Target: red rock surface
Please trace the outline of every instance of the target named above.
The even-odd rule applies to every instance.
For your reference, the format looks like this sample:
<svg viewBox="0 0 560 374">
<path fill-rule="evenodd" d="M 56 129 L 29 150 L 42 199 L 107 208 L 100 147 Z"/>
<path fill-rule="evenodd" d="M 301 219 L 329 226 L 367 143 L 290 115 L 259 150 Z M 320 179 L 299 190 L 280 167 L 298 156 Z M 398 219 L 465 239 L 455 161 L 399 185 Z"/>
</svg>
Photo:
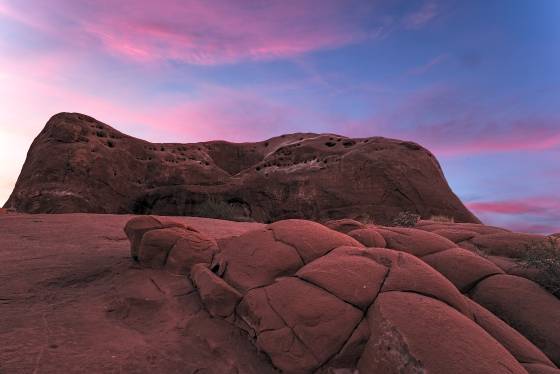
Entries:
<svg viewBox="0 0 560 374">
<path fill-rule="evenodd" d="M 346 302 L 365 310 L 374 300 L 380 290 L 389 270 L 387 267 L 365 256 L 348 256 L 341 252 L 334 252 L 334 253 L 324 256 L 301 268 L 296 274 L 297 277 L 316 285 L 321 288 L 326 290 Z"/>
<path fill-rule="evenodd" d="M 526 369 L 529 374 L 560 374 L 560 370 L 546 365 L 540 364 L 523 364 L 524 368 Z"/>
<path fill-rule="evenodd" d="M 355 239 L 365 246 L 368 247 L 373 247 L 382 248 L 387 246 L 387 243 L 385 239 L 377 230 L 369 228 L 362 229 L 358 229 L 350 231 L 348 235 Z"/>
<path fill-rule="evenodd" d="M 0 327 L 0 372 L 111 372 L 264 373 L 388 373 L 510 373 L 558 374 L 559 300 L 530 280 L 507 274 L 492 262 L 433 232 L 441 229 L 448 237 L 468 229 L 450 227 L 427 230 L 425 222 L 415 229 L 391 228 L 348 221 L 327 222 L 327 226 L 305 220 L 283 220 L 267 225 L 192 218 L 141 217 L 79 214 L 63 215 L 34 215 L 8 214 L 0 217 L 0 252 L 2 289 Z M 469 226 L 472 237 L 497 234 L 497 229 Z M 382 238 L 388 248 L 374 248 L 363 245 L 372 239 L 377 244 Z M 368 234 L 351 236 L 353 231 L 362 231 Z"/>
<path fill-rule="evenodd" d="M 486 308 L 521 333 L 538 347 L 556 364 L 560 364 L 560 300 L 549 293 L 535 283 L 527 279 L 511 275 L 496 275 L 480 282 L 471 292 L 473 300 Z"/>
<path fill-rule="evenodd" d="M 322 220 L 333 218 L 362 217 L 372 218 L 379 223 L 389 223 L 400 211 L 409 210 L 426 217 L 436 214 L 451 216 L 460 222 L 478 222 L 449 188 L 438 162 L 430 152 L 415 143 L 378 137 L 355 139 L 329 134 L 297 134 L 285 135 L 260 142 L 235 144 L 221 141 L 186 144 L 171 143 L 155 144 L 128 136 L 88 116 L 75 113 L 62 113 L 52 117 L 32 144 L 15 188 L 6 205 L 22 212 L 65 213 L 70 212 L 123 213 L 179 215 L 192 215 L 200 211 L 209 198 L 229 205 L 234 216 L 264 222 L 269 222 L 287 218 L 303 218 Z"/>
<path fill-rule="evenodd" d="M 155 373 L 225 373 L 270 374 L 277 373 L 265 356 L 258 353 L 246 337 L 240 334 L 238 329 L 220 318 L 210 318 L 189 278 L 159 270 L 142 268 L 130 260 L 130 245 L 122 229 L 131 216 L 80 214 L 48 215 L 5 214 L 0 217 L 0 370 L 1 374 L 120 373 L 150 374 Z M 216 239 L 237 235 L 263 226 L 255 223 L 239 223 L 199 218 L 173 218 Z"/>
<path fill-rule="evenodd" d="M 221 278 L 216 275 L 204 264 L 199 263 L 192 267 L 191 276 L 194 286 L 198 289 L 201 299 L 209 313 L 215 317 L 227 318 L 233 314 L 237 305 L 243 296 Z"/>
<path fill-rule="evenodd" d="M 489 276 L 497 274 L 503 274 L 502 270 L 492 262 L 485 259 L 471 252 L 461 248 L 452 248 L 447 250 L 422 257 L 422 260 L 437 270 L 453 283 L 461 292 L 466 292 L 483 279 Z"/>
<path fill-rule="evenodd" d="M 234 287 L 241 291 L 245 291 L 272 283 L 277 277 L 294 274 L 304 263 L 296 250 L 289 245 L 275 240 L 273 232 L 268 229 L 256 230 L 227 241 L 222 244 L 222 250 L 220 254 L 222 261 L 221 265 L 225 270 L 224 279 Z"/>
<path fill-rule="evenodd" d="M 440 222 L 425 220 L 420 220 L 417 224 L 415 228 L 433 232 L 437 230 L 452 230 L 466 232 L 470 233 L 474 232 L 479 235 L 483 235 L 499 233 L 505 233 L 510 232 L 509 230 L 502 228 L 475 223 L 468 223 L 446 222 Z"/>
<path fill-rule="evenodd" d="M 493 263 L 505 273 L 522 277 L 538 283 L 548 283 L 545 267 L 537 268 L 533 266 L 529 266 L 524 261 L 525 255 L 534 250 L 543 251 L 554 251 L 560 250 L 560 240 L 556 239 L 553 234 L 548 236 L 513 232 L 500 228 L 480 224 L 435 222 L 429 221 L 420 221 L 415 229 L 426 231 L 443 236 L 455 242 L 457 246 L 477 255 L 481 255 L 487 260 Z M 471 271 L 480 272 L 483 268 L 467 267 L 459 268 L 458 263 L 454 268 L 449 266 L 446 270 L 440 267 L 439 270 L 445 273 L 450 279 L 465 276 Z M 432 260 L 431 266 L 437 266 Z M 431 257 L 423 257 L 425 261 Z"/>
<path fill-rule="evenodd" d="M 351 221 L 327 222 L 340 233 L 319 224 L 300 220 L 284 220 L 218 243 L 219 248 L 212 265 L 198 265 L 224 289 L 224 300 L 232 293 L 224 283 L 229 283 L 240 292 L 234 317 L 228 314 L 233 309 L 230 300 L 224 303 L 228 310 L 226 319 L 246 332 L 257 348 L 268 356 L 275 367 L 288 373 L 352 371 L 394 373 L 408 372 L 461 373 L 526 373 L 525 364 L 540 364 L 530 370 L 558 370 L 541 349 L 555 361 L 555 355 L 551 350 L 558 341 L 556 333 L 538 333 L 543 340 L 538 342 L 530 332 L 525 337 L 490 312 L 461 294 L 470 291 L 474 299 L 490 307 L 484 296 L 488 294 L 502 306 L 520 309 L 532 307 L 508 298 L 511 292 L 489 282 L 508 276 L 493 263 L 471 252 L 457 247 L 455 243 L 439 235 L 416 229 L 390 228 L 369 225 L 364 227 Z M 349 236 L 354 231 L 366 231 L 377 234 L 386 241 L 388 248 L 366 248 Z M 518 278 L 552 298 L 556 299 L 531 281 Z M 550 321 L 555 312 L 542 313 L 542 321 Z M 211 312 L 217 305 L 212 299 L 206 307 Z"/>
<path fill-rule="evenodd" d="M 524 369 L 506 349 L 493 339 L 477 324 L 447 305 L 437 300 L 421 295 L 405 292 L 389 292 L 381 295 L 367 315 L 371 335 L 358 366 L 361 373 L 454 373 L 458 374 L 487 373 L 525 373 Z"/>
<path fill-rule="evenodd" d="M 419 257 L 456 247 L 455 243 L 439 235 L 412 228 L 402 228 L 384 227 L 376 230 L 385 238 L 387 248 L 398 250 L 405 251 Z"/>
<path fill-rule="evenodd" d="M 493 255 L 511 257 L 522 257 L 525 252 L 537 246 L 547 245 L 546 238 L 542 235 L 518 233 L 495 233 L 497 234 L 481 235 L 475 237 L 470 241 L 478 248 L 488 254 Z"/>
<path fill-rule="evenodd" d="M 466 298 L 474 315 L 475 321 L 488 333 L 507 349 L 519 362 L 529 364 L 543 364 L 550 367 L 554 367 L 550 359 L 527 339 L 517 331 L 483 307 L 470 299 Z"/>
<path fill-rule="evenodd" d="M 505 229 L 480 224 L 464 223 L 446 223 L 427 221 L 420 221 L 415 228 L 443 236 L 453 241 L 463 248 L 482 252 L 488 255 L 500 256 L 512 258 L 522 257 L 526 251 L 536 248 L 545 249 L 551 249 L 555 240 L 551 240 L 552 236 L 511 232 Z"/>
<path fill-rule="evenodd" d="M 341 232 L 347 234 L 351 231 L 359 229 L 363 229 L 367 228 L 365 224 L 361 222 L 351 219 L 346 218 L 344 219 L 329 220 L 324 223 L 324 225 L 333 230 Z"/>
</svg>

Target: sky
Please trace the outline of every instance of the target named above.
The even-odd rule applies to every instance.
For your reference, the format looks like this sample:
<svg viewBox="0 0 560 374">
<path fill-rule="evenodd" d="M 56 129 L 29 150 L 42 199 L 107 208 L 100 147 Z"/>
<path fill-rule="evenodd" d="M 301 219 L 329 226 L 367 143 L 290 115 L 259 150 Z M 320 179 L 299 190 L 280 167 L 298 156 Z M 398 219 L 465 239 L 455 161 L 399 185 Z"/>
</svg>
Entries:
<svg viewBox="0 0 560 374">
<path fill-rule="evenodd" d="M 232 141 L 256 141 L 291 132 L 329 132 L 352 137 L 383 136 L 415 141 L 431 150 L 440 161 L 451 188 L 483 222 L 525 232 L 545 233 L 560 232 L 560 0 L 279 0 L 160 0 L 156 2 L 143 0 L 0 0 L 0 204 L 7 200 L 23 164 L 29 146 L 51 115 L 62 111 L 86 113 L 126 133 L 155 142 L 191 142 L 221 139 Z"/>
</svg>

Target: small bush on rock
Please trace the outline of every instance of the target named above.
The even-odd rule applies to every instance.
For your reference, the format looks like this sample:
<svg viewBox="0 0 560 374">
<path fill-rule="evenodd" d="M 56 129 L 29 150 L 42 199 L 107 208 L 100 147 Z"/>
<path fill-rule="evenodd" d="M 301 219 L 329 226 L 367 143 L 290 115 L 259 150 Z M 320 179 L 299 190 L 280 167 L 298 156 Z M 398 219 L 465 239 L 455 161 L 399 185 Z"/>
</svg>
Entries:
<svg viewBox="0 0 560 374">
<path fill-rule="evenodd" d="M 520 260 L 523 267 L 537 269 L 539 272 L 537 279 L 536 279 L 540 285 L 556 296 L 560 298 L 560 246 L 557 239 L 550 236 L 548 242 L 539 245 L 533 248 L 529 248 Z"/>
<path fill-rule="evenodd" d="M 420 218 L 420 215 L 413 213 L 409 211 L 403 211 L 405 212 L 400 212 L 394 219 L 392 222 L 391 226 L 408 227 L 415 227 Z"/>
</svg>

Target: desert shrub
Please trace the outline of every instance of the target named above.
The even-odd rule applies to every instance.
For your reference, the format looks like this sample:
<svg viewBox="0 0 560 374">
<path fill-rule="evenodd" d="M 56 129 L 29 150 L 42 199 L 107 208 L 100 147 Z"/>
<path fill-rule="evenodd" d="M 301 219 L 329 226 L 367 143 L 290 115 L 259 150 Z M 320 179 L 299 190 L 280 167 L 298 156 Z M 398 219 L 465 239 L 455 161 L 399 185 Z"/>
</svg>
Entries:
<svg viewBox="0 0 560 374">
<path fill-rule="evenodd" d="M 193 211 L 193 215 L 199 217 L 211 218 L 227 220 L 237 220 L 235 209 L 231 205 L 224 201 L 211 197 L 205 201 L 197 205 Z"/>
<path fill-rule="evenodd" d="M 454 223 L 454 219 L 455 218 L 442 215 L 432 215 L 429 220 L 432 221 L 437 222 L 450 223 Z"/>
<path fill-rule="evenodd" d="M 398 214 L 393 220 L 391 224 L 391 226 L 407 227 L 415 227 L 420 218 L 420 215 L 413 213 L 409 211 L 403 211 Z"/>
<path fill-rule="evenodd" d="M 547 241 L 543 243 L 540 243 L 528 249 L 519 261 L 524 267 L 538 270 L 538 274 L 535 280 L 543 287 L 556 296 L 560 298 L 560 247 L 557 239 L 549 236 Z"/>
</svg>

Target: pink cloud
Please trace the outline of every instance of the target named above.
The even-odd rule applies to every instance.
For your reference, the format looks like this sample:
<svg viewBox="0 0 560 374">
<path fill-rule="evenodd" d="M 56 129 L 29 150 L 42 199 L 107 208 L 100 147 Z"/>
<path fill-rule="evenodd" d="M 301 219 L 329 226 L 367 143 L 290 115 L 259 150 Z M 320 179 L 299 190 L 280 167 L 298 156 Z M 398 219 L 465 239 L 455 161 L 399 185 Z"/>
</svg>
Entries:
<svg viewBox="0 0 560 374">
<path fill-rule="evenodd" d="M 0 16 L 17 22 L 41 32 L 50 33 L 56 33 L 57 29 L 42 15 L 34 11 L 33 8 L 24 10 L 10 4 L 4 0 L 0 5 Z"/>
<path fill-rule="evenodd" d="M 150 124 L 160 132 L 168 134 L 168 138 L 177 140 L 178 137 L 188 135 L 190 141 L 199 141 L 215 139 L 222 139 L 241 142 L 262 140 L 272 136 L 299 130 L 301 121 L 309 120 L 313 113 L 279 103 L 262 96 L 258 92 L 233 90 L 229 88 L 213 86 L 203 86 L 198 89 L 197 97 L 185 101 L 179 97 L 173 99 L 171 103 L 163 103 L 157 104 L 148 112 L 142 114 L 142 122 Z"/>
<path fill-rule="evenodd" d="M 560 146 L 560 117 L 552 116 L 526 115 L 522 117 L 518 115 L 514 116 L 510 115 L 511 98 L 488 105 L 475 102 L 466 94 L 445 85 L 437 85 L 409 96 L 396 110 L 397 116 L 390 119 L 409 123 L 410 128 L 403 131 L 405 135 L 424 142 L 440 155 L 452 156 L 460 155 L 520 151 L 539 151 L 552 149 Z"/>
<path fill-rule="evenodd" d="M 46 24 L 50 31 L 70 43 L 95 40 L 114 54 L 135 60 L 148 61 L 168 59 L 194 64 L 208 65 L 234 62 L 244 60 L 263 60 L 295 56 L 317 50 L 336 47 L 373 37 L 377 34 L 363 29 L 364 5 L 328 0 L 314 0 L 302 2 L 294 0 L 265 2 L 259 1 L 233 2 L 229 1 L 188 1 L 170 0 L 157 2 L 125 0 L 117 3 L 106 1 L 68 3 L 62 0 L 52 0 L 48 5 L 26 2 L 11 6 L 6 14 L 19 21 L 44 28 Z"/>
<path fill-rule="evenodd" d="M 446 122 L 429 126 L 430 135 L 421 135 L 419 130 L 418 135 L 434 146 L 435 151 L 440 155 L 451 156 L 474 154 L 529 151 L 543 151 L 560 147 L 560 119 L 550 118 L 526 118 L 518 120 L 508 120 L 477 123 L 468 121 L 461 124 Z M 461 127 L 468 129 L 476 126 L 476 130 L 471 133 L 467 130 L 461 132 Z"/>
<path fill-rule="evenodd" d="M 560 117 L 553 115 L 511 115 L 511 104 L 506 97 L 505 101 L 485 105 L 472 99 L 469 95 L 442 84 L 437 84 L 429 87 L 406 94 L 389 93 L 379 96 L 374 104 L 383 108 L 381 112 L 363 119 L 343 121 L 346 134 L 358 136 L 379 135 L 413 140 L 427 147 L 439 156 L 456 156 L 510 152 L 530 152 L 560 149 Z"/>
<path fill-rule="evenodd" d="M 471 202 L 466 204 L 469 208 L 476 212 L 485 213 L 514 214 L 524 214 L 541 213 L 545 211 L 557 212 L 560 217 L 560 199 L 558 199 L 547 197 L 530 197 L 532 198 L 485 202 Z"/>
<path fill-rule="evenodd" d="M 547 235 L 560 232 L 560 225 L 556 224 L 531 224 L 527 222 L 519 222 L 515 223 L 509 224 L 508 229 L 515 232 L 532 233 Z"/>
<path fill-rule="evenodd" d="M 297 130 L 303 123 L 313 123 L 313 115 L 269 99 L 257 92 L 204 85 L 198 87 L 195 97 L 181 94 L 168 94 L 156 97 L 139 97 L 132 99 L 128 97 L 119 97 L 89 93 L 81 87 L 66 83 L 57 75 L 68 65 L 58 64 L 55 57 L 47 57 L 43 60 L 9 64 L 0 57 L 0 101 L 6 110 L 0 112 L 0 141 L 4 156 L 0 158 L 0 183 L 13 184 L 25 159 L 25 154 L 33 139 L 40 131 L 50 116 L 60 111 L 74 111 L 89 114 L 123 132 L 155 142 L 191 142 L 221 139 L 236 141 L 261 140 L 274 135 Z M 3 186 L 0 190 L 0 203 L 8 198 L 10 188 Z M 30 69 L 28 64 L 41 64 L 41 69 Z"/>
<path fill-rule="evenodd" d="M 258 90 L 236 89 L 204 84 L 198 84 L 195 94 L 168 93 L 152 97 L 144 95 L 132 97 L 120 97 L 116 95 L 99 95 L 74 84 L 70 77 L 58 77 L 63 72 L 68 71 L 71 62 L 60 56 L 43 55 L 40 59 L 29 62 L 14 63 L 0 57 L 0 100 L 11 110 L 0 113 L 0 125 L 11 126 L 17 122 L 18 126 L 9 132 L 21 132 L 31 140 L 39 131 L 49 117 L 55 113 L 63 111 L 74 111 L 89 114 L 125 132 L 154 141 L 182 141 L 189 142 L 219 139 L 234 141 L 260 140 L 272 136 L 301 129 L 301 123 L 316 123 L 315 113 L 301 109 L 269 99 Z M 35 64 L 41 68 L 34 69 Z"/>
<path fill-rule="evenodd" d="M 448 121 L 428 124 L 414 128 L 392 128 L 384 119 L 374 118 L 363 121 L 345 121 L 345 134 L 359 136 L 367 136 L 378 135 L 413 140 L 425 146 L 439 156 L 449 156 L 447 157 L 470 155 L 499 153 L 504 152 L 530 152 L 556 149 L 560 148 L 560 120 L 553 118 L 529 118 L 521 120 L 505 120 L 499 123 L 493 122 L 481 123 L 474 121 Z M 468 131 L 474 127 L 473 131 Z M 396 121 L 391 123 L 400 123 Z"/>
<path fill-rule="evenodd" d="M 544 234 L 548 234 L 556 232 L 560 232 L 560 199 L 548 196 L 535 196 L 531 197 L 513 199 L 498 201 L 482 201 L 466 203 L 466 206 L 470 209 L 486 223 L 508 228 L 513 231 Z"/>
</svg>

